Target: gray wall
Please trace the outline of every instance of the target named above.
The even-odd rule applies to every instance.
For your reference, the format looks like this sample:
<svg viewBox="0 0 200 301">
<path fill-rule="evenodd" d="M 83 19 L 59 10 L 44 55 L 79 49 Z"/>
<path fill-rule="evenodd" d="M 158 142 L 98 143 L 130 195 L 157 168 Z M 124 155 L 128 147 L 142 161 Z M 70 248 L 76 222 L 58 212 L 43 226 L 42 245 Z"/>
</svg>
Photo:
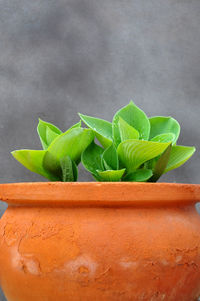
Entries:
<svg viewBox="0 0 200 301">
<path fill-rule="evenodd" d="M 188 145 L 197 145 L 197 151 L 194 157 L 185 166 L 163 177 L 161 181 L 200 183 L 199 173 L 200 165 L 199 149 L 200 145 L 200 105 L 200 0 L 103 0 L 99 1 L 89 0 L 36 0 L 32 1 L 18 0 L 0 0 L 0 135 L 1 139 L 0 152 L 0 182 L 43 181 L 41 177 L 26 170 L 11 157 L 10 151 L 20 148 L 40 149 L 40 144 L 36 132 L 37 118 L 40 117 L 55 124 L 64 130 L 73 123 L 78 121 L 77 112 L 85 113 L 111 120 L 112 114 L 132 99 L 149 115 L 171 115 L 178 119 L 182 126 L 182 133 L 178 143 Z M 81 181 L 92 180 L 83 170 L 80 177 Z M 2 214 L 6 206 L 1 204 L 0 210 Z"/>
</svg>

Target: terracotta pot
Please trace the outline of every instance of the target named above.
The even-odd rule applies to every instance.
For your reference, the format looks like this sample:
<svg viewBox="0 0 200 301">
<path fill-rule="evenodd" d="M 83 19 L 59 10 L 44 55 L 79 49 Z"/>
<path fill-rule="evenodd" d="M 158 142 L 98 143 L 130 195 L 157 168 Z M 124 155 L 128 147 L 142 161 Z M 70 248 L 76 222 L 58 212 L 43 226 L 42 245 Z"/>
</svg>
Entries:
<svg viewBox="0 0 200 301">
<path fill-rule="evenodd" d="M 0 184 L 0 198 L 10 205 L 0 221 L 0 278 L 1 284 L 8 301 L 134 301 L 142 300 L 151 301 L 189 301 L 196 300 L 200 294 L 200 217 L 195 208 L 195 204 L 200 198 L 200 185 L 173 184 L 161 183 L 156 184 L 146 183 L 34 183 Z"/>
</svg>

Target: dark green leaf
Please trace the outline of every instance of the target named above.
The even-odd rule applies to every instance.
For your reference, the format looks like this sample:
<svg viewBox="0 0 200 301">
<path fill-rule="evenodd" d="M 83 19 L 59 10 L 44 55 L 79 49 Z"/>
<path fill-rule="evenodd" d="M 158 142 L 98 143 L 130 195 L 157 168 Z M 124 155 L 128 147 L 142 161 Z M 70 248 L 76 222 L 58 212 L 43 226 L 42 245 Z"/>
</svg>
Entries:
<svg viewBox="0 0 200 301">
<path fill-rule="evenodd" d="M 153 117 L 149 118 L 150 123 L 151 127 L 150 135 L 149 139 L 151 140 L 152 138 L 161 134 L 172 133 L 175 135 L 173 142 L 173 144 L 176 143 L 180 133 L 180 126 L 178 122 L 173 118 L 172 117 L 168 117 L 156 116 L 157 117 Z"/>
<path fill-rule="evenodd" d="M 119 168 L 119 164 L 118 155 L 115 147 L 113 144 L 105 150 L 102 155 L 102 159 L 103 159 L 104 166 L 106 169 L 110 169 L 117 170 Z M 110 167 L 112 168 L 109 168 Z"/>
<path fill-rule="evenodd" d="M 152 170 L 148 169 L 139 169 L 134 172 L 130 173 L 123 178 L 123 181 L 140 182 L 145 182 L 150 178 L 151 178 L 153 174 Z"/>
<path fill-rule="evenodd" d="M 84 167 L 90 172 L 96 175 L 97 175 L 97 170 L 102 170 L 101 157 L 104 151 L 101 147 L 92 142 L 86 149 L 82 154 L 81 161 Z"/>
<path fill-rule="evenodd" d="M 169 160 L 172 147 L 171 143 L 158 159 L 156 162 L 155 166 L 153 170 L 153 175 L 149 181 L 152 182 L 156 182 L 161 177 L 165 170 Z"/>
<path fill-rule="evenodd" d="M 78 177 L 78 169 L 76 164 L 73 160 L 72 163 L 72 167 L 73 171 L 74 181 L 77 181 Z"/>
<path fill-rule="evenodd" d="M 102 158 L 104 157 L 101 157 L 102 161 L 102 164 L 103 170 L 112 170 L 112 167 L 107 164 L 107 162 Z"/>
<path fill-rule="evenodd" d="M 80 117 L 85 124 L 94 131 L 98 140 L 99 140 L 103 147 L 107 148 L 108 147 L 112 144 L 112 124 L 109 122 L 102 119 L 92 117 L 81 114 L 79 114 Z"/>
<path fill-rule="evenodd" d="M 169 143 L 161 143 L 148 141 L 136 140 L 129 140 L 122 142 L 118 147 L 117 151 L 119 156 L 119 158 L 122 163 L 127 169 L 128 173 L 135 171 L 140 165 L 153 158 L 156 157 L 165 151 L 166 148 L 168 147 Z"/>
<path fill-rule="evenodd" d="M 119 116 L 129 124 L 129 125 L 133 127 L 138 131 L 140 135 L 140 139 L 148 140 L 149 136 L 150 128 L 150 124 L 148 119 L 145 113 L 141 110 L 131 101 L 128 105 L 118 111 L 114 116 L 112 126 L 113 124 L 113 138 L 116 145 L 118 145 L 121 141 L 121 139 L 118 124 L 119 120 Z"/>
<path fill-rule="evenodd" d="M 73 169 L 72 165 L 72 161 L 70 157 L 68 156 L 66 156 L 60 159 L 60 163 L 62 171 L 62 181 L 65 182 L 73 182 L 74 180 Z"/>
</svg>

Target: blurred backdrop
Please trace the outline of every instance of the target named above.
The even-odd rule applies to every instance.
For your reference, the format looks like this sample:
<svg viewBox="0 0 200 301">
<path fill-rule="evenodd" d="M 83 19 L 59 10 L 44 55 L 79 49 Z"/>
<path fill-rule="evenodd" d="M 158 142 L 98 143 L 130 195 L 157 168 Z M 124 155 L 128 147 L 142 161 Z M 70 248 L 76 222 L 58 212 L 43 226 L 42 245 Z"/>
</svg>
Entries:
<svg viewBox="0 0 200 301">
<path fill-rule="evenodd" d="M 32 1 L 18 0 L 0 0 L 0 163 L 0 182 L 46 181 L 41 177 L 28 171 L 10 156 L 10 151 L 22 148 L 40 149 L 40 144 L 36 131 L 38 117 L 55 124 L 63 130 L 67 129 L 70 125 L 78 121 L 77 112 L 104 118 L 111 121 L 114 112 L 128 103 L 131 99 L 150 116 L 157 115 L 171 115 L 179 121 L 182 127 L 179 144 L 197 146 L 197 151 L 191 160 L 182 167 L 162 177 L 160 181 L 200 183 L 200 158 L 199 154 L 200 146 L 200 14 L 200 0 L 103 0 L 99 1 L 89 0 L 36 0 Z M 80 166 L 80 181 L 93 180 Z M 0 216 L 5 209 L 5 204 L 0 203 Z"/>
</svg>

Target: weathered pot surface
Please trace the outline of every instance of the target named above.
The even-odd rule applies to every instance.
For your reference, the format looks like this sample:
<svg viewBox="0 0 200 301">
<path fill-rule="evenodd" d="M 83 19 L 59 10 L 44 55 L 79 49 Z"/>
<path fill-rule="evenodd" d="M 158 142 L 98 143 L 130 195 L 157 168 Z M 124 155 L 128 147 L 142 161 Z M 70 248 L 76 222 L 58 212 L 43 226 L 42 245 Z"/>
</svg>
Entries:
<svg viewBox="0 0 200 301">
<path fill-rule="evenodd" d="M 129 301 L 159 301 L 163 300 L 172 301 L 189 301 L 196 300 L 200 294 L 200 217 L 195 208 L 195 203 L 200 200 L 200 185 L 153 183 L 68 183 L 53 182 L 51 183 L 30 183 L 0 184 L 0 199 L 6 201 L 10 205 L 0 221 L 0 282 L 6 297 L 8 301 Z"/>
</svg>

